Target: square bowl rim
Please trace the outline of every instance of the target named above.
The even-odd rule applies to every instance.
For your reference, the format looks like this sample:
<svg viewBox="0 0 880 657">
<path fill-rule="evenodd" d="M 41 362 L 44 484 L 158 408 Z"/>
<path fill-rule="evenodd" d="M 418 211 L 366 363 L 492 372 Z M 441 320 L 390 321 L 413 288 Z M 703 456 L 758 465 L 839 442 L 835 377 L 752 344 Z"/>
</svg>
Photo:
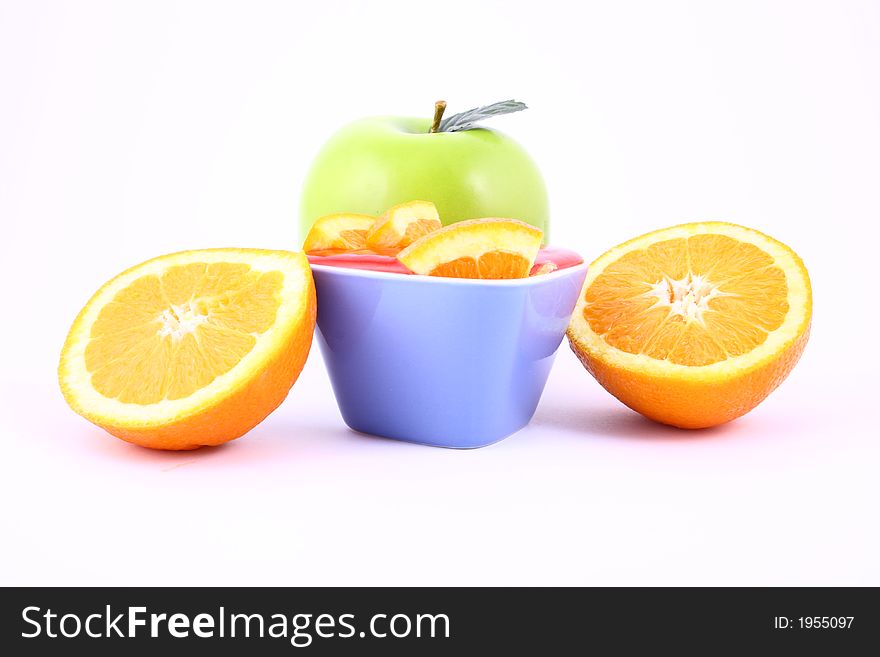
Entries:
<svg viewBox="0 0 880 657">
<path fill-rule="evenodd" d="M 545 274 L 516 279 L 473 279 L 431 276 L 415 274 L 405 274 L 394 272 L 388 272 L 320 264 L 309 263 L 312 270 L 322 273 L 331 273 L 360 278 L 383 280 L 406 281 L 411 284 L 466 286 L 471 287 L 525 287 L 548 282 L 587 270 L 589 264 L 584 261 L 578 264 L 570 266 Z"/>
</svg>

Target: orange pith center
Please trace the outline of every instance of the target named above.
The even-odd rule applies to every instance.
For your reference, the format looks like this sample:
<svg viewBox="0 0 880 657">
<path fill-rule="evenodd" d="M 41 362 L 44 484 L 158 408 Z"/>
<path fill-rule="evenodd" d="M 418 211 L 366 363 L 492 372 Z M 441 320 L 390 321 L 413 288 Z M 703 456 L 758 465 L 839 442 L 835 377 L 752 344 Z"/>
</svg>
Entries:
<svg viewBox="0 0 880 657">
<path fill-rule="evenodd" d="M 755 246 L 723 235 L 707 234 L 658 242 L 645 249 L 630 251 L 609 266 L 594 280 L 585 293 L 584 317 L 594 332 L 610 345 L 620 350 L 682 365 L 698 366 L 707 365 L 749 352 L 764 342 L 770 332 L 780 327 L 789 309 L 785 275 L 768 254 Z"/>
<path fill-rule="evenodd" d="M 273 325 L 280 303 L 283 275 L 278 271 L 260 272 L 245 264 L 221 263 L 194 263 L 171 267 L 159 275 L 146 275 L 135 280 L 103 307 L 93 325 L 85 354 L 85 364 L 92 377 L 92 386 L 101 394 L 125 403 L 148 404 L 187 397 L 234 367 L 256 345 L 257 337 Z"/>
<path fill-rule="evenodd" d="M 467 255 L 439 265 L 432 270 L 429 275 L 445 277 L 495 279 L 506 279 L 523 278 L 529 275 L 530 265 L 528 259 L 519 254 L 498 250 L 485 252 L 476 259 Z"/>
</svg>

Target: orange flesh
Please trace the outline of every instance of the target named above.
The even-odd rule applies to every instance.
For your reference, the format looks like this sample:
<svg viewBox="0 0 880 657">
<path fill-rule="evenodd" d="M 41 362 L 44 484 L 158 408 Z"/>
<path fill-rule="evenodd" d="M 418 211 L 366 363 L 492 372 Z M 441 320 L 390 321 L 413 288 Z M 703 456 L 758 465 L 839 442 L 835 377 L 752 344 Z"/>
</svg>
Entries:
<svg viewBox="0 0 880 657">
<path fill-rule="evenodd" d="M 339 240 L 343 246 L 339 247 L 349 250 L 366 248 L 366 230 L 346 229 L 339 232 Z"/>
<path fill-rule="evenodd" d="M 439 265 L 430 272 L 430 276 L 482 279 L 511 279 L 528 277 L 530 269 L 530 263 L 526 258 L 518 254 L 496 250 L 483 253 L 477 261 L 471 257 L 462 257 Z"/>
<path fill-rule="evenodd" d="M 421 237 L 431 232 L 440 228 L 437 222 L 431 220 L 419 219 L 408 224 L 404 233 L 404 238 L 397 246 L 402 248 L 410 244 Z"/>
<path fill-rule="evenodd" d="M 697 366 L 707 365 L 749 352 L 766 340 L 768 333 L 780 327 L 788 311 L 786 278 L 783 271 L 773 264 L 773 259 L 758 247 L 723 235 L 706 234 L 663 241 L 642 250 L 628 252 L 596 278 L 585 293 L 584 317 L 592 329 L 610 345 L 620 350 L 682 365 Z"/>
<path fill-rule="evenodd" d="M 398 237 L 398 234 L 381 230 L 377 230 L 366 238 L 366 247 L 378 252 L 396 253 L 421 237 L 442 227 L 439 221 L 428 219 L 415 219 L 408 223 L 402 236 Z"/>
<path fill-rule="evenodd" d="M 187 397 L 234 367 L 256 345 L 256 337 L 272 326 L 280 304 L 279 293 L 283 286 L 283 273 L 252 271 L 249 265 L 225 263 L 195 263 L 170 268 L 161 275 L 145 275 L 121 291 L 101 311 L 93 326 L 85 355 L 86 367 L 92 375 L 92 386 L 104 396 L 126 403 L 147 404 Z"/>
</svg>

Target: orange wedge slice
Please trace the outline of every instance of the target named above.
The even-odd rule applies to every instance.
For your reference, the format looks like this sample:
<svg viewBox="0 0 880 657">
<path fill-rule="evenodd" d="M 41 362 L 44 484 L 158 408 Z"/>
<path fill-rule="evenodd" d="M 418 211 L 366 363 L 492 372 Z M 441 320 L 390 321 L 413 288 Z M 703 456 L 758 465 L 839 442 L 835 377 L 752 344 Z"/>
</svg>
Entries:
<svg viewBox="0 0 880 657">
<path fill-rule="evenodd" d="M 408 246 L 421 237 L 442 227 L 437 209 L 432 202 L 417 200 L 395 206 L 390 209 L 371 226 L 366 235 L 366 244 L 367 248 L 377 252 L 396 252 Z"/>
<path fill-rule="evenodd" d="M 78 413 L 117 437 L 147 447 L 178 450 L 223 443 L 247 432 L 280 404 L 297 378 L 309 352 L 316 313 L 315 292 L 309 264 L 303 253 L 241 249 L 215 249 L 171 254 L 140 264 L 109 281 L 90 299 L 73 324 L 62 351 L 59 368 L 60 385 L 66 401 Z"/>
<path fill-rule="evenodd" d="M 338 213 L 324 216 L 316 220 L 310 229 L 303 245 L 303 251 L 310 253 L 322 251 L 342 251 L 361 250 L 366 248 L 366 238 L 367 232 L 374 224 L 376 217 L 362 214 L 344 213 Z"/>
<path fill-rule="evenodd" d="M 585 366 L 607 390 L 633 409 L 657 421 L 685 428 L 711 427 L 749 412 L 783 381 L 799 359 L 808 338 L 812 308 L 810 280 L 801 259 L 787 246 L 757 231 L 732 224 L 709 222 L 676 226 L 644 235 L 608 251 L 591 265 L 568 331 L 571 346 Z"/>
<path fill-rule="evenodd" d="M 480 279 L 506 279 L 523 278 L 528 276 L 541 245 L 543 231 L 519 220 L 486 218 L 458 222 L 423 236 L 398 254 L 398 260 L 416 274 L 435 276 Z"/>
</svg>

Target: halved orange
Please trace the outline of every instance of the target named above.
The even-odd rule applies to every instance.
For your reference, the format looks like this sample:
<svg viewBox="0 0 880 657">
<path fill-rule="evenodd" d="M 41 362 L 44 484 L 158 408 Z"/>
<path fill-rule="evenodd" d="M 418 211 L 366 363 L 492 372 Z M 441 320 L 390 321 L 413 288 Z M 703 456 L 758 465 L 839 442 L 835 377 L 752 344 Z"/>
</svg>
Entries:
<svg viewBox="0 0 880 657">
<path fill-rule="evenodd" d="M 147 447 L 177 450 L 224 443 L 249 431 L 281 403 L 300 373 L 309 352 L 316 315 L 315 290 L 308 262 L 303 253 L 246 249 L 215 249 L 177 253 L 153 259 L 126 271 L 109 281 L 92 297 L 75 320 L 63 348 L 58 370 L 63 396 L 74 411 L 121 439 Z"/>
<path fill-rule="evenodd" d="M 415 200 L 392 207 L 370 227 L 366 235 L 366 244 L 367 248 L 377 252 L 396 252 L 406 247 L 419 238 L 442 227 L 436 206 L 432 202 Z"/>
<path fill-rule="evenodd" d="M 628 406 L 653 420 L 684 428 L 711 427 L 738 417 L 755 407 L 782 382 L 797 362 L 808 339 L 812 308 L 810 281 L 802 260 L 787 246 L 755 230 L 727 223 L 708 222 L 681 225 L 653 232 L 613 248 L 592 263 L 567 333 L 572 348 L 584 365 L 606 389 Z"/>
<path fill-rule="evenodd" d="M 321 217 L 315 221 L 305 239 L 303 246 L 303 251 L 310 253 L 322 251 L 348 251 L 366 249 L 366 233 L 376 221 L 376 217 L 369 215 L 349 213 L 338 213 Z"/>
<path fill-rule="evenodd" d="M 485 279 L 506 279 L 523 278 L 528 276 L 541 245 L 543 233 L 540 229 L 521 221 L 510 219 L 485 218 L 458 222 L 427 234 L 413 243 L 398 254 L 398 260 L 416 274 L 446 277 Z"/>
</svg>

